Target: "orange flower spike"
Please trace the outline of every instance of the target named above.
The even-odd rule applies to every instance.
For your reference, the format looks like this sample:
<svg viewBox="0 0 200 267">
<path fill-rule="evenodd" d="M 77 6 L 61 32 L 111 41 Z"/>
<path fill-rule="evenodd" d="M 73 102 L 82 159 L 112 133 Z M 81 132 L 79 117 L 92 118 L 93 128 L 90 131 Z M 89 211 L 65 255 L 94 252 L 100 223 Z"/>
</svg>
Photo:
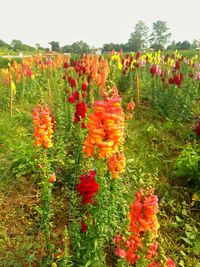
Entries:
<svg viewBox="0 0 200 267">
<path fill-rule="evenodd" d="M 111 173 L 113 178 L 118 178 L 120 173 L 122 173 L 124 171 L 125 167 L 125 157 L 123 152 L 119 152 L 115 154 L 114 154 L 109 158 L 107 163 L 108 169 Z"/>
<path fill-rule="evenodd" d="M 126 110 L 129 111 L 130 111 L 134 110 L 135 106 L 135 103 L 133 101 L 133 100 L 127 104 Z"/>
<path fill-rule="evenodd" d="M 32 113 L 33 121 L 34 127 L 35 125 L 34 132 L 35 142 L 36 146 L 42 146 L 45 148 L 49 148 L 53 146 L 52 140 L 53 136 L 53 129 L 52 116 L 50 115 L 50 111 L 48 107 L 48 106 L 41 107 L 39 104 L 33 111 Z"/>
<path fill-rule="evenodd" d="M 110 156 L 117 151 L 123 140 L 124 132 L 124 116 L 123 111 L 120 104 L 120 98 L 118 97 L 114 99 L 108 97 L 103 101 L 96 101 L 94 105 L 94 113 L 90 115 L 89 119 L 90 119 L 88 126 L 88 137 L 86 141 L 91 141 L 89 142 L 98 148 L 97 150 L 100 158 L 103 158 L 107 156 Z M 87 156 L 91 155 L 90 150 L 87 150 L 87 142 L 85 142 L 85 147 L 84 152 Z"/>
</svg>

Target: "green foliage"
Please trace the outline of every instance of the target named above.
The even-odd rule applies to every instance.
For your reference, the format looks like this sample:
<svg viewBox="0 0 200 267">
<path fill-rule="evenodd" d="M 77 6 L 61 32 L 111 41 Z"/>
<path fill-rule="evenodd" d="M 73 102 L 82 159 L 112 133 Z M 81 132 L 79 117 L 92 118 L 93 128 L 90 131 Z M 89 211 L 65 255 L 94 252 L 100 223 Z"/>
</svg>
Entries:
<svg viewBox="0 0 200 267">
<path fill-rule="evenodd" d="M 176 160 L 175 164 L 176 174 L 179 177 L 186 179 L 186 180 L 191 186 L 197 188 L 195 189 L 200 190 L 199 184 L 200 182 L 200 148 L 199 144 L 196 143 L 192 144 L 190 143 L 185 146 Z"/>
<path fill-rule="evenodd" d="M 134 81 L 133 80 L 135 75 L 130 71 L 126 74 L 124 74 L 122 73 L 117 76 L 116 74 L 115 79 L 117 87 L 121 93 L 123 93 L 128 90 L 128 89 L 133 88 Z"/>
<path fill-rule="evenodd" d="M 160 222 L 161 226 L 160 228 L 162 245 L 165 251 L 170 250 L 174 258 L 179 265 L 185 267 L 189 267 L 198 266 L 199 260 L 199 247 L 200 243 L 199 226 L 200 228 L 198 211 L 195 207 L 191 207 L 190 198 L 190 192 L 183 187 L 174 185 L 169 185 L 165 188 L 166 189 L 162 188 L 159 193 L 160 197 L 160 207 L 162 211 L 160 214 Z M 172 244 L 170 248 L 168 241 Z"/>
<path fill-rule="evenodd" d="M 188 81 L 188 78 L 186 77 L 181 87 L 181 88 L 173 84 L 171 85 L 166 85 L 162 83 L 159 77 L 152 77 L 152 83 L 149 91 L 150 104 L 157 112 L 161 114 L 165 117 L 175 120 L 187 120 L 191 118 L 193 111 L 195 100 L 197 100 L 199 95 L 198 88 L 198 84 L 196 84 L 192 81 Z"/>
<path fill-rule="evenodd" d="M 99 166 L 102 170 L 96 173 L 100 173 L 97 179 L 98 184 L 99 182 L 100 188 L 98 194 L 95 198 L 97 201 L 97 205 L 88 205 L 88 209 L 84 212 L 82 211 L 83 216 L 81 218 L 79 217 L 71 224 L 69 233 L 70 235 L 72 256 L 73 254 L 75 256 L 74 260 L 78 265 L 83 266 L 104 266 L 105 262 L 105 247 L 109 246 L 110 247 L 113 242 L 114 237 L 117 232 L 127 224 L 125 219 L 128 209 L 127 201 L 123 198 L 126 196 L 127 192 L 121 181 L 115 180 L 111 180 L 109 183 L 109 178 L 106 174 L 105 177 L 103 173 L 102 162 Z M 87 226 L 87 231 L 84 233 L 80 232 L 81 228 L 80 226 L 82 219 L 83 219 Z"/>
<path fill-rule="evenodd" d="M 20 177 L 26 175 L 30 175 L 37 171 L 37 164 L 38 162 L 36 158 L 36 154 L 34 150 L 33 149 L 32 144 L 30 145 L 25 143 L 21 143 L 12 150 L 11 154 L 10 159 L 12 162 L 11 168 L 12 172 L 16 177 Z M 20 154 L 19 152 L 20 150 Z"/>
</svg>

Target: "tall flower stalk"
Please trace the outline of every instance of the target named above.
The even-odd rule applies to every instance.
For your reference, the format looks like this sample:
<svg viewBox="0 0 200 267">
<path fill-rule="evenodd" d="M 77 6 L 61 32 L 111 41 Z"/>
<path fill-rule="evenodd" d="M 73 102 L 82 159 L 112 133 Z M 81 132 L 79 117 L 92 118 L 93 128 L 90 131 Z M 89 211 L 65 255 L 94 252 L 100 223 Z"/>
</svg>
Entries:
<svg viewBox="0 0 200 267">
<path fill-rule="evenodd" d="M 55 173 L 52 173 L 51 166 L 48 157 L 47 153 L 47 149 L 51 148 L 53 146 L 53 142 L 54 120 L 53 116 L 51 115 L 49 107 L 46 105 L 42 106 L 38 104 L 34 110 L 33 109 L 32 115 L 33 119 L 34 129 L 35 144 L 38 148 L 40 156 L 39 157 L 39 164 L 41 173 L 40 180 L 40 205 L 39 212 L 41 216 L 41 228 L 44 234 L 46 242 L 46 247 L 48 250 L 51 248 L 50 239 L 50 224 L 53 213 L 51 208 L 52 198 L 52 192 L 53 184 L 56 180 L 56 176 Z"/>
</svg>

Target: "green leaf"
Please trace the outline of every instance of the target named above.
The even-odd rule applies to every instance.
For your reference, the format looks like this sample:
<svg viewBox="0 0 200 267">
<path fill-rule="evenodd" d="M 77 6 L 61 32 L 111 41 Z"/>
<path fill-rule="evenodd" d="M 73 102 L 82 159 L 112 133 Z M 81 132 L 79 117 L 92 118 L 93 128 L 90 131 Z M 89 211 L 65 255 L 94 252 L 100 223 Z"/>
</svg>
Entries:
<svg viewBox="0 0 200 267">
<path fill-rule="evenodd" d="M 106 265 L 102 263 L 98 262 L 93 262 L 95 263 L 92 263 L 91 267 L 106 267 Z"/>
<path fill-rule="evenodd" d="M 94 249 L 96 250 L 98 247 L 98 242 L 97 238 L 94 242 Z"/>
<path fill-rule="evenodd" d="M 183 257 L 187 257 L 186 253 L 182 250 L 181 249 L 180 253 Z"/>
<path fill-rule="evenodd" d="M 185 209 L 183 209 L 182 212 L 183 215 L 187 216 L 187 210 Z"/>
<path fill-rule="evenodd" d="M 87 267 L 91 265 L 92 261 L 90 260 L 88 260 L 84 267 Z"/>
<path fill-rule="evenodd" d="M 185 267 L 184 261 L 182 260 L 180 260 L 179 264 L 181 267 Z"/>
<path fill-rule="evenodd" d="M 180 238 L 183 240 L 188 244 L 192 246 L 193 244 L 188 238 L 182 237 Z"/>
<path fill-rule="evenodd" d="M 176 216 L 176 221 L 178 222 L 182 222 L 182 219 L 178 216 Z"/>
</svg>

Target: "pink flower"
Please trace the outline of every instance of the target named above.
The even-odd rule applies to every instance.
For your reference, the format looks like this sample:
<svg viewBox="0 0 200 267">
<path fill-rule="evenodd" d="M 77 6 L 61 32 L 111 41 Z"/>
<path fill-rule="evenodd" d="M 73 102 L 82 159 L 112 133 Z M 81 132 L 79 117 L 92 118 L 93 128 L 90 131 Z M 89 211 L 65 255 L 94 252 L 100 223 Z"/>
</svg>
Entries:
<svg viewBox="0 0 200 267">
<path fill-rule="evenodd" d="M 149 267 L 161 267 L 161 264 L 155 261 L 151 262 L 148 266 Z"/>
<path fill-rule="evenodd" d="M 117 234 L 114 239 L 115 246 L 116 245 L 118 245 L 122 238 L 119 234 Z"/>
<path fill-rule="evenodd" d="M 150 68 L 150 72 L 152 75 L 152 76 L 156 75 L 157 76 L 161 76 L 162 75 L 162 71 L 158 65 L 153 64 Z"/>
<path fill-rule="evenodd" d="M 173 260 L 169 258 L 168 258 L 166 262 L 166 266 L 169 267 L 176 267 L 176 266 Z"/>
<path fill-rule="evenodd" d="M 200 80 L 200 72 L 196 72 L 194 78 L 194 80 Z"/>
<path fill-rule="evenodd" d="M 115 252 L 116 252 L 116 255 L 122 258 L 125 258 L 126 254 L 126 252 L 122 249 L 119 247 L 118 247 Z"/>
</svg>

